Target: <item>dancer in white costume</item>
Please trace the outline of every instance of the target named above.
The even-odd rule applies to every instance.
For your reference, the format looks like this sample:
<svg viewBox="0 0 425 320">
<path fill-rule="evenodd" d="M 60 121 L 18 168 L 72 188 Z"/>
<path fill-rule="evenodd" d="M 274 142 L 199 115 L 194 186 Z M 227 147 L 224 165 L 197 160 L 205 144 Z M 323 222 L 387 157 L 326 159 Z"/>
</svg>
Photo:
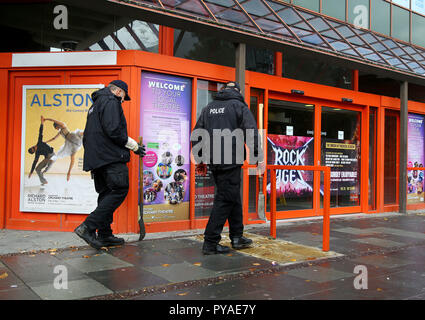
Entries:
<svg viewBox="0 0 425 320">
<path fill-rule="evenodd" d="M 67 181 L 71 180 L 70 179 L 71 171 L 75 162 L 75 155 L 77 151 L 81 148 L 82 144 L 83 135 L 84 131 L 80 129 L 76 129 L 74 132 L 70 132 L 65 123 L 59 121 L 54 119 L 46 118 L 45 119 L 53 122 L 53 125 L 56 130 L 59 130 L 58 134 L 47 142 L 53 141 L 60 135 L 65 139 L 65 143 L 61 147 L 57 153 L 52 160 L 56 161 L 56 160 L 61 158 L 70 157 L 70 163 L 67 175 Z"/>
</svg>

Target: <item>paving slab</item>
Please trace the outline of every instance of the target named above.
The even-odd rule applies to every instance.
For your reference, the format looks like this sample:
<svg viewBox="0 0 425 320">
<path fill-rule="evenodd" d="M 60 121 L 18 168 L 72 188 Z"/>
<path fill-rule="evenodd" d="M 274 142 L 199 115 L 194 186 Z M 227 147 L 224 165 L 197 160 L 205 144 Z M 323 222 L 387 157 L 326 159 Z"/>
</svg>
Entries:
<svg viewBox="0 0 425 320">
<path fill-rule="evenodd" d="M 385 240 L 384 239 L 369 237 L 371 238 L 354 239 L 353 242 L 357 242 L 375 246 L 378 247 L 392 248 L 396 247 L 400 247 L 405 245 L 404 243 L 396 242 L 397 241 Z"/>
<path fill-rule="evenodd" d="M 113 292 L 100 283 L 92 279 L 87 277 L 87 278 L 78 280 L 74 280 L 68 281 L 68 287 L 65 289 L 56 289 L 53 283 L 37 286 L 31 286 L 31 288 L 41 299 L 46 300 L 70 300 L 81 299 L 95 296 L 99 296 L 103 295 L 112 294 Z"/>
<path fill-rule="evenodd" d="M 278 222 L 278 240 L 269 239 L 269 225 L 257 226 L 246 226 L 246 236 L 254 240 L 253 248 L 238 251 L 232 250 L 229 254 L 206 256 L 202 254 L 202 231 L 180 234 L 176 237 L 170 238 L 149 235 L 142 241 L 134 241 L 106 250 L 96 250 L 85 245 L 75 246 L 73 233 L 68 233 L 64 239 L 67 247 L 60 244 L 60 233 L 44 233 L 31 235 L 25 231 L 7 236 L 9 230 L 0 232 L 0 243 L 5 251 L 13 252 L 13 238 L 21 245 L 32 243 L 25 252 L 17 252 L 0 256 L 0 299 L 92 299 L 219 300 L 243 300 L 330 299 L 420 299 L 424 295 L 425 263 L 425 216 L 417 215 L 386 214 L 381 216 L 359 215 L 355 217 L 331 217 L 331 251 L 326 253 L 321 250 L 322 240 L 322 223 L 321 219 Z M 366 265 L 368 273 L 368 290 L 355 290 L 353 283 L 355 277 L 354 268 L 359 265 Z M 57 275 L 54 270 L 57 265 L 67 266 L 69 292 L 57 290 L 53 285 Z M 226 228 L 223 234 L 222 244 L 230 245 Z M 36 251 L 43 246 L 52 250 Z"/>
<path fill-rule="evenodd" d="M 82 272 L 86 273 L 100 271 L 115 269 L 120 268 L 132 267 L 133 265 L 106 253 L 101 253 L 91 256 L 87 256 L 80 258 L 79 257 L 75 258 L 69 258 L 62 260 L 67 264 Z"/>
</svg>

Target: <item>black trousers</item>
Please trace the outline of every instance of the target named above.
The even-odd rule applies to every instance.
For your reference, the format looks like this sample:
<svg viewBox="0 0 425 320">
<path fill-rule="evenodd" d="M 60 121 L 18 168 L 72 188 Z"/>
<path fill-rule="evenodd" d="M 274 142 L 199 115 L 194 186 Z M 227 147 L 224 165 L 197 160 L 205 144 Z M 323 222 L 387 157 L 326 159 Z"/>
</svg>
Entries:
<svg viewBox="0 0 425 320">
<path fill-rule="evenodd" d="M 239 166 L 235 168 L 227 170 L 222 170 L 212 169 L 214 179 L 216 188 L 215 196 L 213 206 L 207 226 L 204 233 L 204 245 L 213 247 L 221 241 L 221 233 L 227 219 L 229 223 L 229 234 L 230 238 L 239 237 L 243 235 L 243 221 L 242 206 L 240 194 L 241 176 L 241 167 Z"/>
<path fill-rule="evenodd" d="M 128 169 L 125 163 L 112 163 L 92 171 L 93 175 L 96 192 L 99 194 L 97 203 L 99 204 L 96 209 L 86 218 L 85 223 L 90 231 L 98 230 L 98 235 L 105 237 L 112 235 L 111 225 L 113 221 L 113 216 L 114 212 L 122 203 L 128 194 L 129 186 L 129 180 Z"/>
</svg>

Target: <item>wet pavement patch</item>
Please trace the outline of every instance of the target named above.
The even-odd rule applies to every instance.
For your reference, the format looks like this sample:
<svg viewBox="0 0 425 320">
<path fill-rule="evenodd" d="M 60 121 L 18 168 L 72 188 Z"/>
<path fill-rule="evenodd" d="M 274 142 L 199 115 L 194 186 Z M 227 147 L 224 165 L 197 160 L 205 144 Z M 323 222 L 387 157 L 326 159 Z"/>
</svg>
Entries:
<svg viewBox="0 0 425 320">
<path fill-rule="evenodd" d="M 100 283 L 88 277 L 84 279 L 68 281 L 66 289 L 59 289 L 55 288 L 53 283 L 54 282 L 38 286 L 31 286 L 31 289 L 40 297 L 45 300 L 60 300 L 81 299 L 90 297 L 110 294 L 114 293 Z"/>
<path fill-rule="evenodd" d="M 253 240 L 253 244 L 251 248 L 236 251 L 239 253 L 257 258 L 268 260 L 274 265 L 283 265 L 303 262 L 306 261 L 311 261 L 319 259 L 343 256 L 340 254 L 332 251 L 324 252 L 320 248 L 297 244 L 289 241 L 285 241 L 278 239 L 273 239 L 266 236 L 250 233 L 244 233 L 244 236 Z M 223 234 L 220 244 L 231 247 L 230 239 L 227 234 Z M 199 241 L 203 241 L 203 235 L 192 237 Z"/>
</svg>

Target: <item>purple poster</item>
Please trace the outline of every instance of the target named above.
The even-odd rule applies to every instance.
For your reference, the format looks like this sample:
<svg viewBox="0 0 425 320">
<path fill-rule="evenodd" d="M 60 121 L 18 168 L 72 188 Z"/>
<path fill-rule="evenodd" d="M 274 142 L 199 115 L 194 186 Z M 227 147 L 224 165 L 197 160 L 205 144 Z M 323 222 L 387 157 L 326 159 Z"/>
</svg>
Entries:
<svg viewBox="0 0 425 320">
<path fill-rule="evenodd" d="M 191 79 L 175 76 L 149 72 L 142 72 L 141 95 L 141 135 L 146 146 L 146 155 L 143 159 L 143 189 L 144 221 L 158 221 L 185 220 L 189 218 L 189 186 L 190 164 L 190 131 L 192 88 Z"/>
<path fill-rule="evenodd" d="M 408 117 L 408 167 L 423 167 L 425 162 L 424 151 L 424 142 L 425 130 L 424 121 L 425 117 L 423 115 L 409 114 Z M 423 190 L 424 186 L 424 171 L 418 170 L 409 170 L 408 175 L 407 200 L 409 204 L 418 203 L 424 203 L 424 194 Z"/>
</svg>

